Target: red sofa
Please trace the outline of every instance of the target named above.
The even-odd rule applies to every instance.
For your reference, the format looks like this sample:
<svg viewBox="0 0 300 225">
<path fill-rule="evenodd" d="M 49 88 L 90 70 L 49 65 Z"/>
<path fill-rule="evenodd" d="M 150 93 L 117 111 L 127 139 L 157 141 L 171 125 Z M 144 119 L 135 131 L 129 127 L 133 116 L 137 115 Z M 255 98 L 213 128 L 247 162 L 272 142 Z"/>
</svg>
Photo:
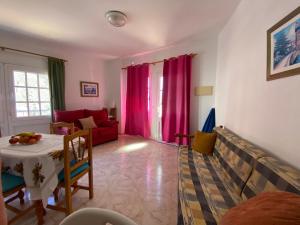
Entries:
<svg viewBox="0 0 300 225">
<path fill-rule="evenodd" d="M 71 123 L 73 122 L 75 126 L 75 130 L 82 129 L 82 127 L 79 121 L 79 119 L 84 118 L 91 116 L 93 116 L 95 122 L 97 126 L 97 128 L 93 128 L 92 132 L 93 140 L 93 146 L 118 139 L 118 121 L 109 120 L 108 118 L 108 114 L 107 109 L 97 110 L 93 110 L 81 109 L 83 110 L 65 111 L 55 111 L 54 116 L 55 123 L 56 122 L 66 122 Z"/>
</svg>

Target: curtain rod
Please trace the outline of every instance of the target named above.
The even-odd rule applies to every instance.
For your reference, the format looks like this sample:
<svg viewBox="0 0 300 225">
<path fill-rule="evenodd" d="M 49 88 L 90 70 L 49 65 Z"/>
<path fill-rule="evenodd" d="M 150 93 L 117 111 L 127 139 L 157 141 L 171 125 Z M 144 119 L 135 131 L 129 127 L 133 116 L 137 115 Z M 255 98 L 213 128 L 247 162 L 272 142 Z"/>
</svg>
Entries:
<svg viewBox="0 0 300 225">
<path fill-rule="evenodd" d="M 164 62 L 164 60 L 158 60 L 160 61 L 156 61 L 148 63 L 148 64 L 152 64 L 155 65 L 155 64 Z M 193 57 L 199 55 L 195 53 L 190 53 L 192 54 L 188 54 Z M 126 69 L 130 66 L 125 66 L 127 67 L 123 67 L 122 69 Z"/>
<path fill-rule="evenodd" d="M 54 57 L 46 55 L 36 53 L 22 50 L 12 48 L 1 46 L 0 47 L 4 52 L 4 50 L 8 50 L 13 51 L 20 52 L 33 55 L 44 57 L 49 58 L 49 57 L 52 58 L 57 58 L 55 57 Z M 67 62 L 67 60 L 61 59 L 62 60 L 65 62 Z M 58 57 L 57 59 L 59 59 Z"/>
</svg>

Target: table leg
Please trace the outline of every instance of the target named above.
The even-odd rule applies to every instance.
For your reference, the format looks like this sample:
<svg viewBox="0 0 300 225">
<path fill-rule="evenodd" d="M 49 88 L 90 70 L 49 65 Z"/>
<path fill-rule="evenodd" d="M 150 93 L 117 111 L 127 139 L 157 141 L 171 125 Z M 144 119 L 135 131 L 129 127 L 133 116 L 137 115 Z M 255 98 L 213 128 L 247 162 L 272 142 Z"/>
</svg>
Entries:
<svg viewBox="0 0 300 225">
<path fill-rule="evenodd" d="M 44 223 L 44 217 L 43 219 L 44 214 L 44 210 L 42 200 L 37 200 L 35 201 L 36 207 L 35 209 L 38 222 L 38 225 L 43 225 Z"/>
</svg>

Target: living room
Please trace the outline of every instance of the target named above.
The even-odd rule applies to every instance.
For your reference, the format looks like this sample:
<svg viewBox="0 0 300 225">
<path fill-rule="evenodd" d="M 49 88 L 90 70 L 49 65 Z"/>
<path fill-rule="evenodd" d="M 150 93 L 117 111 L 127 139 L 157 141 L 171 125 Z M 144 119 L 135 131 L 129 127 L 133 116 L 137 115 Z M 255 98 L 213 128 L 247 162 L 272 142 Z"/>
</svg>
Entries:
<svg viewBox="0 0 300 225">
<path fill-rule="evenodd" d="M 233 224 L 300 224 L 300 155 L 296 152 L 300 136 L 298 130 L 299 125 L 300 43 L 300 0 L 279 1 L 275 0 L 181 1 L 177 0 L 155 1 L 150 2 L 131 0 L 119 2 L 105 1 L 52 1 L 40 2 L 35 0 L 27 1 L 1 1 L 0 26 L 0 131 L 0 160 L 2 164 L 2 188 L 5 204 L 1 205 L 0 224 L 26 225 L 31 224 L 84 224 L 89 217 L 89 224 L 107 224 Z M 80 161 L 80 155 L 73 155 L 68 164 L 65 150 L 70 148 L 84 148 L 82 162 L 75 166 L 74 158 Z M 80 140 L 74 145 L 71 138 L 83 135 L 84 145 Z M 21 183 L 11 189 L 10 184 L 17 180 Z M 49 147 L 53 150 L 41 156 Z"/>
</svg>

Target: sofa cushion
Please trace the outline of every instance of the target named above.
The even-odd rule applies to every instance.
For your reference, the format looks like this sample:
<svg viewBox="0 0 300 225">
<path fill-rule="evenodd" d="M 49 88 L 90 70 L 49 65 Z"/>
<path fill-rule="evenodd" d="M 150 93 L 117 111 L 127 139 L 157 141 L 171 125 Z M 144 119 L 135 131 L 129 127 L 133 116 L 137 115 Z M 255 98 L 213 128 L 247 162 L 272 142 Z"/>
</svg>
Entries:
<svg viewBox="0 0 300 225">
<path fill-rule="evenodd" d="M 281 161 L 275 158 L 271 157 L 263 157 L 258 160 L 249 179 L 246 184 L 245 188 L 243 189 L 242 196 L 243 199 L 248 199 L 262 192 L 273 191 L 283 191 L 295 193 L 300 195 L 300 171 L 295 169 Z"/>
<path fill-rule="evenodd" d="M 186 147 L 181 147 L 179 150 L 179 194 L 180 210 L 184 224 L 203 224 L 209 225 L 218 224 L 219 220 L 229 208 L 233 207 L 241 201 L 241 197 L 236 193 L 233 187 L 223 182 L 224 169 L 219 164 L 215 157 L 204 155 L 195 151 L 190 150 Z"/>
<path fill-rule="evenodd" d="M 103 121 L 108 121 L 108 113 L 106 109 L 102 109 L 104 110 L 85 110 L 85 116 L 87 117 L 91 116 L 93 117 L 95 122 L 97 126 L 100 126 L 100 123 Z"/>
<path fill-rule="evenodd" d="M 224 178 L 224 182 L 228 183 L 232 183 L 236 192 L 239 196 L 246 182 L 250 175 L 255 161 L 261 156 L 266 155 L 264 151 L 254 145 L 243 139 L 227 129 L 219 128 L 214 128 L 217 133 L 217 138 L 213 154 L 215 158 L 219 161 L 219 163 L 223 168 L 226 174 Z"/>
<path fill-rule="evenodd" d="M 267 193 L 262 193 L 255 197 L 246 201 L 235 207 L 229 210 L 221 220 L 220 225 L 285 225 L 300 225 L 300 196 L 298 195 L 286 192 L 265 192 Z"/>
<path fill-rule="evenodd" d="M 96 127 L 98 128 L 94 128 L 92 131 L 93 135 L 93 139 L 94 137 L 98 138 L 97 137 L 99 138 L 107 136 L 114 136 L 115 132 L 116 134 L 116 129 L 114 129 L 110 127 Z"/>
<path fill-rule="evenodd" d="M 102 121 L 99 123 L 99 127 L 112 127 L 118 124 L 117 123 L 116 121 Z"/>
<path fill-rule="evenodd" d="M 56 111 L 54 112 L 54 116 L 55 122 L 66 122 L 71 123 L 73 122 L 76 127 L 82 128 L 81 123 L 80 125 L 79 119 L 84 118 L 85 118 L 85 110 L 76 110 L 72 111 Z"/>
<path fill-rule="evenodd" d="M 93 145 L 95 145 L 103 143 L 114 140 L 118 139 L 118 128 L 114 126 L 115 127 L 101 127 L 93 128 L 92 132 L 93 140 Z"/>
<path fill-rule="evenodd" d="M 196 131 L 194 139 L 192 146 L 192 149 L 200 153 L 211 154 L 213 152 L 216 139 L 216 134 L 215 132 L 211 133 Z"/>
</svg>

